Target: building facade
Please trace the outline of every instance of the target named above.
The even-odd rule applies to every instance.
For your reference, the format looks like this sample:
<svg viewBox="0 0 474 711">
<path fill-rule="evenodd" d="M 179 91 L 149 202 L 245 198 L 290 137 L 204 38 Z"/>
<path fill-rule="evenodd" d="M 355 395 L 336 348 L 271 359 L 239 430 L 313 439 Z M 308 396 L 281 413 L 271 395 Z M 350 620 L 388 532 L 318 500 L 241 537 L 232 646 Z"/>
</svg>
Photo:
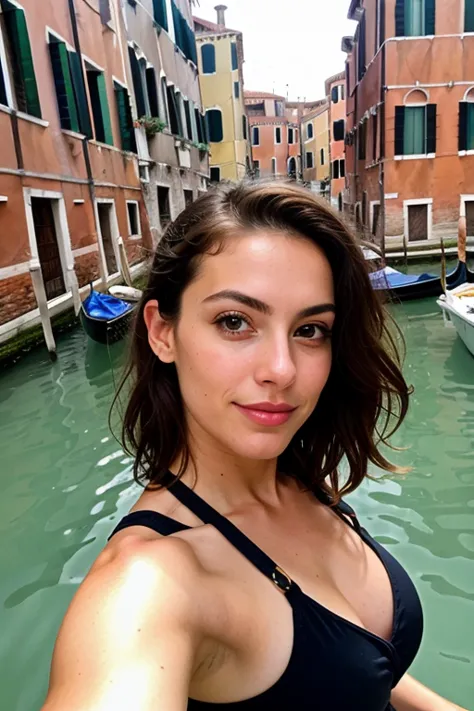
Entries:
<svg viewBox="0 0 474 711">
<path fill-rule="evenodd" d="M 174 217 L 189 199 L 184 190 L 195 196 L 207 183 L 207 157 L 192 144 L 198 137 L 199 116 L 188 119 L 191 103 L 199 115 L 201 109 L 188 1 L 118 0 L 0 0 L 0 134 L 2 138 L 0 179 L 0 342 L 39 322 L 38 302 L 46 300 L 48 317 L 69 308 L 90 281 L 104 288 L 121 278 L 130 265 L 141 264 L 161 232 L 160 218 Z M 170 197 L 161 199 L 163 209 L 158 217 L 159 185 L 168 185 Z M 154 224 L 151 232 L 147 204 Z"/>
<path fill-rule="evenodd" d="M 220 5 L 216 7 L 217 23 L 194 17 L 202 98 L 206 113 L 206 130 L 211 152 L 210 163 L 211 181 L 216 182 L 223 180 L 241 180 L 250 169 L 250 157 L 247 120 L 245 115 L 243 69 L 244 58 L 242 33 L 225 27 L 225 6 Z"/>
<path fill-rule="evenodd" d="M 197 65 L 197 54 L 190 0 L 143 0 L 130 2 L 121 0 L 127 40 L 127 78 L 132 89 L 132 111 L 138 125 L 136 131 L 138 156 L 142 175 L 142 185 L 151 225 L 154 244 L 156 243 L 169 221 L 174 220 L 185 207 L 207 189 L 209 174 L 209 158 Z"/>
<path fill-rule="evenodd" d="M 461 0 L 351 0 L 348 17 L 359 21 L 354 38 L 343 38 L 343 49 L 347 52 L 346 75 L 347 90 L 346 185 L 344 201 L 362 228 L 380 239 L 403 236 L 408 241 L 433 240 L 456 235 L 459 216 L 467 217 L 468 233 L 474 235 L 474 3 Z"/>
<path fill-rule="evenodd" d="M 325 83 L 326 94 L 328 98 L 329 108 L 329 142 L 330 146 L 329 150 L 330 154 L 331 201 L 334 207 L 342 211 L 343 201 L 343 194 L 345 187 L 345 135 L 346 131 L 345 80 L 345 72 L 336 75 L 328 79 Z"/>
<path fill-rule="evenodd" d="M 303 104 L 301 114 L 301 135 L 303 172 L 302 176 L 304 182 L 310 184 L 312 191 L 326 195 L 329 187 L 330 167 L 329 138 L 329 105 L 327 99 L 322 99 L 316 102 Z"/>
<path fill-rule="evenodd" d="M 298 118 L 288 111 L 285 98 L 269 92 L 245 91 L 245 102 L 249 128 L 253 170 L 256 177 L 291 177 L 296 179 L 300 174 L 300 131 Z"/>
</svg>

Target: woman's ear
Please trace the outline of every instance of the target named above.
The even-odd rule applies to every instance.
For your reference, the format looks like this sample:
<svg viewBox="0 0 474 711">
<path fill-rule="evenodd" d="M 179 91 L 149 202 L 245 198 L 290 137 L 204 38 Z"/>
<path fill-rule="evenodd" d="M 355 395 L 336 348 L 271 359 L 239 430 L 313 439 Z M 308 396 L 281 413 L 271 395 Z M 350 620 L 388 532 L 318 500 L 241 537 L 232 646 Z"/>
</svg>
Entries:
<svg viewBox="0 0 474 711">
<path fill-rule="evenodd" d="M 144 311 L 144 318 L 148 333 L 148 341 L 152 350 L 162 363 L 173 363 L 175 359 L 174 328 L 171 322 L 164 319 L 160 314 L 157 300 L 150 300 L 145 304 Z"/>
</svg>

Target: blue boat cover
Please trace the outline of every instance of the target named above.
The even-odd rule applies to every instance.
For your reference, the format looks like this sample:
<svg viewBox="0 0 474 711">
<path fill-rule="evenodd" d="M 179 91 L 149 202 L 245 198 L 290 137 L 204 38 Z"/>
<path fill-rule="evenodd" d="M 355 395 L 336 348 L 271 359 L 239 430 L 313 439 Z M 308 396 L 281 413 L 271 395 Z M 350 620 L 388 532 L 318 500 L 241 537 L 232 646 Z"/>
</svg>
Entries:
<svg viewBox="0 0 474 711">
<path fill-rule="evenodd" d="M 398 271 L 391 268 L 386 268 L 369 274 L 374 289 L 380 290 L 390 288 L 396 288 L 438 278 L 434 275 L 428 273 L 424 273 L 416 275 L 406 275 Z"/>
<path fill-rule="evenodd" d="M 83 307 L 86 314 L 92 318 L 107 321 L 117 318 L 133 308 L 133 304 L 124 301 L 108 294 L 104 294 L 93 290 L 83 303 Z"/>
</svg>

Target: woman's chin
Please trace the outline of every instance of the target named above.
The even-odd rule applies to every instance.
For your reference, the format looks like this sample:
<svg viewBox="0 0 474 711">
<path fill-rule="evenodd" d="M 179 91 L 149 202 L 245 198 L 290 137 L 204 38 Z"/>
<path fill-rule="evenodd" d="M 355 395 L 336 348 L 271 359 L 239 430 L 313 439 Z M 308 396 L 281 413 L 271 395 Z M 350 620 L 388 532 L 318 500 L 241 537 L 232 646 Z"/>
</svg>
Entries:
<svg viewBox="0 0 474 711">
<path fill-rule="evenodd" d="M 237 442 L 234 440 L 231 448 L 236 456 L 253 460 L 267 460 L 276 459 L 284 452 L 291 440 L 291 436 L 287 434 L 272 432 L 274 433 L 255 434 L 245 437 L 241 437 Z"/>
</svg>

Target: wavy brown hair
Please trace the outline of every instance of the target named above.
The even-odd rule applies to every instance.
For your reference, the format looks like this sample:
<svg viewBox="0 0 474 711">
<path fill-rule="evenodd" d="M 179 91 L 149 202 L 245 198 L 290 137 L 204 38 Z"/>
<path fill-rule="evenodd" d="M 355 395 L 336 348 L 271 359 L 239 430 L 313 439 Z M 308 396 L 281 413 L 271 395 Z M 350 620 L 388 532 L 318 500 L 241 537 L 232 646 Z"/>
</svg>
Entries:
<svg viewBox="0 0 474 711">
<path fill-rule="evenodd" d="M 332 336 L 333 358 L 329 379 L 313 412 L 278 459 L 278 470 L 295 477 L 313 491 L 322 490 L 335 501 L 357 488 L 366 476 L 369 461 L 386 472 L 402 471 L 387 460 L 381 449 L 403 421 L 408 408 L 410 391 L 401 372 L 401 361 L 385 310 L 371 286 L 366 263 L 355 237 L 344 221 L 325 201 L 317 199 L 308 191 L 291 183 L 222 185 L 205 194 L 185 210 L 170 224 L 158 245 L 134 325 L 129 363 L 121 387 L 128 383 L 128 404 L 123 418 L 122 443 L 126 451 L 135 456 L 134 475 L 139 482 L 160 486 L 167 484 L 169 466 L 180 460 L 179 477 L 189 465 L 190 457 L 183 405 L 175 365 L 160 362 L 149 346 L 143 312 L 147 301 L 157 298 L 161 316 L 175 323 L 179 320 L 182 293 L 196 277 L 204 255 L 220 252 L 232 234 L 263 229 L 279 230 L 311 241 L 324 251 L 333 272 L 337 316 Z M 348 476 L 341 477 L 340 466 L 344 457 L 348 465 Z M 296 283 L 285 288 L 298 288 Z"/>
</svg>

